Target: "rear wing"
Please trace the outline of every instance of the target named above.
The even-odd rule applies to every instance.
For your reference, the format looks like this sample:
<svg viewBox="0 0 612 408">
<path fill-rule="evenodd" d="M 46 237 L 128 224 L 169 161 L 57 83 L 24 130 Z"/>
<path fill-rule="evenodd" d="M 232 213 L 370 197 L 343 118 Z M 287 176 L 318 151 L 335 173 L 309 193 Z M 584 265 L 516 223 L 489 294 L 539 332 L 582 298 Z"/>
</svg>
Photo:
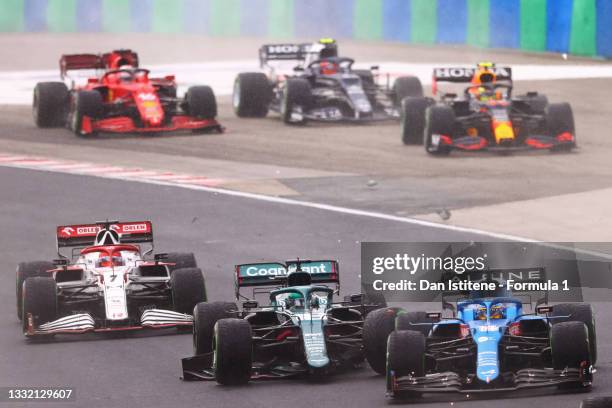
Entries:
<svg viewBox="0 0 612 408">
<path fill-rule="evenodd" d="M 470 84 L 478 68 L 472 67 L 444 67 L 442 68 L 434 68 L 432 82 L 432 93 L 436 96 L 438 89 L 438 83 Z M 497 81 L 512 84 L 512 67 L 494 67 L 490 69 L 495 73 Z"/>
<path fill-rule="evenodd" d="M 124 61 L 125 63 L 135 67 L 139 67 L 139 61 L 138 54 L 131 50 L 116 50 L 109 53 L 99 54 L 77 54 L 63 55 L 60 59 L 60 74 L 63 79 L 67 75 L 68 71 L 79 70 L 104 69 L 110 69 L 120 61 Z"/>
<path fill-rule="evenodd" d="M 318 50 L 314 47 L 312 43 L 304 43 L 292 44 L 284 43 L 282 44 L 267 44 L 260 47 L 259 52 L 260 66 L 262 67 L 266 65 L 268 61 L 288 61 L 293 60 L 301 62 L 305 61 L 309 55 L 318 53 Z"/>
<path fill-rule="evenodd" d="M 235 276 L 236 298 L 240 297 L 239 290 L 243 287 L 259 287 L 263 286 L 272 287 L 283 286 L 286 282 L 288 274 L 297 270 L 299 265 L 300 269 L 304 272 L 308 272 L 311 276 L 312 283 L 317 284 L 330 283 L 339 285 L 340 280 L 339 275 L 339 266 L 337 261 L 333 260 L 301 260 L 299 261 L 288 261 L 284 264 L 279 262 L 259 263 L 241 264 L 235 266 Z"/>
<path fill-rule="evenodd" d="M 107 222 L 100 222 L 92 224 L 64 225 L 56 227 L 56 233 L 58 252 L 59 253 L 60 248 L 71 247 L 79 247 L 90 246 L 94 244 L 97 233 L 107 225 Z M 153 231 L 151 221 L 132 221 L 130 222 L 111 222 L 108 226 L 120 235 L 120 240 L 122 244 L 147 243 L 153 243 Z"/>
<path fill-rule="evenodd" d="M 519 291 L 514 288 L 510 294 L 504 294 L 505 283 L 510 280 L 517 282 L 528 284 L 546 284 L 547 280 L 546 273 L 546 269 L 542 267 L 535 267 L 531 268 L 495 269 L 480 271 L 473 271 L 462 274 L 458 274 L 452 273 L 452 276 L 442 276 L 442 281 L 452 280 L 459 281 L 486 282 L 494 282 L 501 285 L 499 294 L 483 294 L 483 297 L 523 297 L 528 299 L 528 303 L 533 303 L 534 299 L 537 306 L 548 302 L 548 292 L 540 289 L 532 290 L 527 289 Z M 449 308 L 454 309 L 450 302 L 465 299 L 469 297 L 475 297 L 468 291 L 445 291 L 442 295 L 443 304 L 444 308 Z M 530 285 L 522 285 L 528 288 Z M 532 285 L 538 287 L 540 285 Z"/>
<path fill-rule="evenodd" d="M 436 82 L 470 83 L 472 79 L 477 71 L 477 68 L 471 67 L 445 67 L 443 68 L 434 68 L 433 79 Z M 495 73 L 498 81 L 512 81 L 512 67 L 494 67 L 490 69 Z"/>
</svg>

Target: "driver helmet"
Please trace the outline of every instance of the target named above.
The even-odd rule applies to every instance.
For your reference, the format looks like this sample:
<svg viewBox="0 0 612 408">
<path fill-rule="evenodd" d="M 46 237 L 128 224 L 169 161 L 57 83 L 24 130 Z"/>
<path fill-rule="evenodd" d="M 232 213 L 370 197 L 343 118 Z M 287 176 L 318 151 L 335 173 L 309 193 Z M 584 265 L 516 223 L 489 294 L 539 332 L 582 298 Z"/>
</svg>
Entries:
<svg viewBox="0 0 612 408">
<path fill-rule="evenodd" d="M 119 266 L 123 266 L 125 263 L 122 257 L 117 255 L 109 256 L 106 254 L 100 254 L 100 256 L 96 262 L 96 267 L 106 267 Z"/>
<path fill-rule="evenodd" d="M 319 58 L 322 59 L 336 57 L 338 56 L 338 48 L 336 40 L 332 38 L 321 38 L 318 43 L 322 46 L 322 48 L 319 53 Z"/>
<path fill-rule="evenodd" d="M 332 75 L 337 73 L 338 71 L 338 64 L 334 62 L 330 61 L 322 61 L 320 64 L 320 73 L 323 75 Z"/>
<path fill-rule="evenodd" d="M 120 73 L 119 71 L 119 76 L 122 81 L 129 81 L 133 79 L 133 76 L 131 72 L 133 69 L 132 65 L 127 64 L 125 65 L 120 65 L 119 67 Z"/>
<path fill-rule="evenodd" d="M 488 62 L 479 63 L 471 81 L 473 86 L 470 91 L 473 96 L 480 101 L 486 102 L 493 99 L 497 100 L 502 98 L 501 93 L 495 91 L 487 85 L 494 84 L 497 79 L 495 72 L 494 73 L 495 64 Z"/>
<path fill-rule="evenodd" d="M 476 85 L 485 84 L 491 84 L 496 82 L 496 75 L 494 71 L 495 64 L 488 62 L 482 62 L 477 65 L 477 68 L 472 79 L 472 84 Z"/>
<path fill-rule="evenodd" d="M 486 306 L 482 305 L 480 305 L 476 308 L 475 313 L 475 320 L 487 320 L 487 310 Z"/>
<path fill-rule="evenodd" d="M 506 307 L 502 304 L 495 304 L 497 305 L 492 305 L 490 311 L 490 318 L 493 319 L 504 319 L 506 314 Z"/>
<path fill-rule="evenodd" d="M 285 300 L 285 304 L 287 308 L 298 307 L 302 307 L 303 305 L 303 298 L 301 294 L 292 292 L 288 294 L 287 298 Z"/>
</svg>

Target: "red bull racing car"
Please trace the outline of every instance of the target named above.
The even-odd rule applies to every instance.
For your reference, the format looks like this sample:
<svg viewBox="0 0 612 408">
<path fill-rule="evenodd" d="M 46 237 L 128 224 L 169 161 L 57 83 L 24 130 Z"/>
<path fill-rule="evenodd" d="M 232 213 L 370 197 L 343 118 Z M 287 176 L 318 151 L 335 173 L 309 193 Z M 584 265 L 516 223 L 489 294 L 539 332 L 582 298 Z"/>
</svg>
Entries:
<svg viewBox="0 0 612 408">
<path fill-rule="evenodd" d="M 138 55 L 130 50 L 117 50 L 104 54 L 87 54 L 63 55 L 60 60 L 61 77 L 63 81 L 71 81 L 70 90 L 65 82 L 41 82 L 35 86 L 33 100 L 33 118 L 38 127 L 57 127 L 66 126 L 79 136 L 91 136 L 99 132 L 118 133 L 148 133 L 187 130 L 197 132 L 211 130 L 222 131 L 221 127 L 215 119 L 217 112 L 215 95 L 209 86 L 191 86 L 183 98 L 177 98 L 177 85 L 173 74 L 160 78 L 151 78 L 147 69 L 140 68 Z M 98 75 L 87 78 L 85 84 L 77 85 L 68 73 L 75 70 L 96 70 Z"/>
<path fill-rule="evenodd" d="M 22 320 L 24 334 L 29 338 L 52 337 L 57 334 L 78 334 L 90 332 L 105 332 L 137 330 L 147 328 L 167 328 L 171 327 L 191 329 L 193 323 L 192 312 L 195 305 L 207 299 L 203 275 L 191 253 L 175 253 L 150 255 L 153 251 L 153 236 L 151 221 L 127 222 L 107 221 L 91 224 L 58 226 L 56 234 L 59 259 L 53 262 L 41 261 L 20 263 L 17 269 L 17 283 L 16 288 L 18 317 Z"/>
<path fill-rule="evenodd" d="M 510 67 L 497 67 L 491 63 L 479 63 L 476 68 L 435 68 L 433 80 L 433 95 L 439 95 L 439 100 L 423 97 L 407 97 L 402 101 L 401 114 L 401 133 L 404 144 L 423 144 L 427 152 L 432 155 L 447 155 L 453 150 L 475 151 L 484 150 L 508 152 L 514 150 L 531 149 L 570 150 L 576 147 L 576 137 L 573 113 L 569 103 L 548 103 L 546 96 L 533 92 L 513 97 L 512 71 Z M 440 85 L 453 85 L 462 87 L 451 91 L 440 91 Z"/>
</svg>

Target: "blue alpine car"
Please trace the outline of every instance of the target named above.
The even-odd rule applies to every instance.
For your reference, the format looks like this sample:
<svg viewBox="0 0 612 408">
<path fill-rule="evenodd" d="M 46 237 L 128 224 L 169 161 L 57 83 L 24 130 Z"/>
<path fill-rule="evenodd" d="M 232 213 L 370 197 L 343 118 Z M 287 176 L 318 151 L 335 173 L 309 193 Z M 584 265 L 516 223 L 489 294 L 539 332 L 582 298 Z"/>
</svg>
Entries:
<svg viewBox="0 0 612 408">
<path fill-rule="evenodd" d="M 393 398 L 414 397 L 426 393 L 452 392 L 469 393 L 511 390 L 549 386 L 557 386 L 565 389 L 588 390 L 591 386 L 596 355 L 595 321 L 591 306 L 583 303 L 566 303 L 553 306 L 547 305 L 548 293 L 531 305 L 533 297 L 510 293 L 501 282 L 495 291 L 479 291 L 460 294 L 450 301 L 447 292 L 443 298 L 443 308 L 452 311 L 452 317 L 442 319 L 442 312 L 429 313 L 387 308 L 369 314 L 364 325 L 364 341 L 369 362 L 376 371 L 386 375 L 387 394 Z M 386 358 L 383 366 L 379 350 L 367 350 L 368 344 L 375 344 L 369 337 L 372 327 L 377 326 L 384 336 L 384 329 L 394 320 L 395 326 L 390 332 L 386 344 Z M 536 268 L 543 278 L 545 272 L 543 268 Z M 495 274 L 506 271 L 495 270 Z"/>
</svg>

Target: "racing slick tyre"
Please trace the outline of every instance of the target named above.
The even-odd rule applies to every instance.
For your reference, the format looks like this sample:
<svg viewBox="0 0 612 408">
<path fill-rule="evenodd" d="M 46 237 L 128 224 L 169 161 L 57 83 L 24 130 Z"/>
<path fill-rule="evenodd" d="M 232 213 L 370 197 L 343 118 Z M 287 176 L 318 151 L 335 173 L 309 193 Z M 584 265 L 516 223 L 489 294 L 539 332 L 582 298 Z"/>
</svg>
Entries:
<svg viewBox="0 0 612 408">
<path fill-rule="evenodd" d="M 225 385 L 235 385 L 246 384 L 250 380 L 252 365 L 252 355 L 253 351 L 251 326 L 246 320 L 234 318 L 226 318 L 218 321 L 215 326 L 213 346 L 215 363 L 214 368 L 216 381 L 220 384 Z"/>
<path fill-rule="evenodd" d="M 162 261 L 175 264 L 176 265 L 167 265 L 171 274 L 175 269 L 187 268 L 197 268 L 197 263 L 195 257 L 193 253 L 166 253 L 167 257 Z"/>
<path fill-rule="evenodd" d="M 594 313 L 591 305 L 583 303 L 564 303 L 553 306 L 552 316 L 557 318 L 551 320 L 553 325 L 563 322 L 572 321 L 578 321 L 583 323 L 587 326 L 591 363 L 595 365 L 597 358 L 597 348 L 596 327 Z M 570 316 L 565 319 L 564 316 Z"/>
<path fill-rule="evenodd" d="M 565 143 L 559 146 L 557 146 L 552 150 L 570 150 L 576 146 L 575 139 L 575 126 L 572 108 L 569 103 L 563 102 L 565 103 L 557 103 L 549 104 L 546 111 L 546 118 L 549 134 L 553 138 L 564 133 L 569 133 L 573 136 L 574 141 L 570 143 Z"/>
<path fill-rule="evenodd" d="M 405 97 L 423 97 L 423 88 L 420 80 L 418 77 L 410 76 L 403 77 L 398 77 L 394 82 L 393 86 L 393 90 L 395 94 L 395 103 L 398 108 Z"/>
<path fill-rule="evenodd" d="M 202 272 L 199 268 L 184 268 L 177 269 L 172 273 L 170 281 L 171 285 L 172 298 L 175 312 L 189 314 L 193 313 L 194 308 L 199 302 L 203 302 L 207 300 L 204 278 Z"/>
<path fill-rule="evenodd" d="M 239 117 L 264 117 L 267 115 L 270 103 L 273 97 L 271 84 L 265 74 L 256 72 L 250 73 L 240 73 L 236 78 L 234 84 L 232 100 L 233 107 L 235 114 Z"/>
<path fill-rule="evenodd" d="M 213 302 L 209 303 L 203 302 L 197 304 L 193 310 L 194 321 L 193 328 L 193 338 L 194 354 L 197 355 L 208 353 L 213 351 L 213 345 L 214 327 L 217 321 L 222 319 L 234 317 L 238 309 L 235 303 L 231 302 Z"/>
<path fill-rule="evenodd" d="M 584 361 L 591 362 L 588 338 L 588 328 L 584 323 L 577 321 L 569 321 L 552 325 L 550 336 L 552 359 L 554 368 L 559 370 L 567 367 L 576 368 Z"/>
<path fill-rule="evenodd" d="M 425 375 L 425 361 L 426 343 L 425 336 L 420 332 L 409 330 L 395 330 L 389 336 L 387 346 L 387 369 L 386 373 L 387 379 L 387 389 L 393 397 L 420 397 L 422 393 L 416 392 L 408 392 L 394 393 L 392 389 L 393 378 L 404 376 L 410 374 L 416 377 L 421 377 Z"/>
<path fill-rule="evenodd" d="M 17 316 L 20 321 L 22 318 L 22 290 L 24 281 L 28 278 L 42 276 L 47 276 L 46 271 L 56 268 L 53 263 L 46 261 L 35 261 L 31 262 L 22 262 L 18 264 L 16 276 L 16 288 L 17 310 Z"/>
<path fill-rule="evenodd" d="M 425 115 L 427 107 L 431 105 L 430 100 L 424 97 L 406 97 L 401 101 L 400 114 L 400 125 L 402 140 L 405 145 L 420 145 L 423 141 L 423 135 L 425 124 Z"/>
<path fill-rule="evenodd" d="M 538 114 L 544 114 L 549 104 L 548 99 L 545 95 L 536 94 L 534 95 L 527 95 L 525 99 L 529 106 L 532 112 Z"/>
<path fill-rule="evenodd" d="M 430 323 L 434 323 L 437 321 L 427 316 L 427 312 L 421 311 L 411 312 L 399 312 L 396 318 L 395 323 L 395 330 L 400 331 L 409 330 L 422 333 L 424 336 L 428 336 L 432 326 Z"/>
<path fill-rule="evenodd" d="M 286 82 L 285 87 L 282 94 L 281 107 L 280 106 L 282 120 L 287 124 L 304 124 L 306 121 L 305 117 L 298 119 L 294 119 L 292 114 L 295 108 L 297 107 L 301 108 L 302 114 L 306 113 L 310 108 L 312 103 L 312 96 L 310 84 L 306 79 L 300 78 L 289 78 Z"/>
<path fill-rule="evenodd" d="M 37 126 L 42 128 L 51 127 L 60 127 L 65 125 L 68 108 L 69 96 L 69 92 L 67 86 L 62 82 L 42 82 L 36 84 L 33 95 L 33 115 L 34 121 Z"/>
<path fill-rule="evenodd" d="M 41 324 L 52 321 L 57 319 L 58 310 L 57 293 L 57 288 L 55 280 L 50 277 L 29 277 L 24 282 L 22 295 L 23 299 L 22 303 L 23 329 L 25 333 L 28 328 L 28 320 L 27 316 L 31 314 L 35 327 Z"/>
<path fill-rule="evenodd" d="M 580 408 L 612 408 L 612 397 L 607 396 L 605 397 L 594 397 L 585 399 L 581 403 Z"/>
<path fill-rule="evenodd" d="M 369 313 L 364 321 L 363 330 L 363 340 L 365 355 L 368 362 L 372 369 L 379 374 L 384 375 L 386 371 L 387 338 L 394 329 L 395 319 L 399 309 L 395 308 L 385 308 L 375 310 Z"/>
<path fill-rule="evenodd" d="M 214 93 L 211 87 L 207 86 L 193 86 L 188 89 L 185 97 L 186 109 L 189 115 L 199 119 L 213 120 L 217 115 L 217 105 Z"/>
<path fill-rule="evenodd" d="M 417 377 L 425 376 L 425 363 L 426 341 L 425 336 L 421 332 L 410 330 L 395 330 L 388 336 L 387 351 L 387 376 L 392 370 L 396 376 L 404 376 L 410 374 Z"/>
<path fill-rule="evenodd" d="M 452 140 L 452 136 L 455 124 L 455 115 L 451 107 L 443 105 L 435 105 L 428 108 L 427 107 L 424 134 L 424 146 L 427 153 L 436 156 L 444 156 L 449 154 L 451 150 L 451 147 L 447 145 L 441 145 L 441 140 L 440 136 L 444 135 L 450 137 Z"/>
<path fill-rule="evenodd" d="M 95 133 L 92 129 L 88 129 L 84 120 L 85 117 L 92 118 L 98 118 L 102 116 L 103 112 L 103 102 L 102 95 L 96 91 L 76 91 L 73 95 L 71 104 L 70 127 L 77 136 L 95 135 Z"/>
</svg>

